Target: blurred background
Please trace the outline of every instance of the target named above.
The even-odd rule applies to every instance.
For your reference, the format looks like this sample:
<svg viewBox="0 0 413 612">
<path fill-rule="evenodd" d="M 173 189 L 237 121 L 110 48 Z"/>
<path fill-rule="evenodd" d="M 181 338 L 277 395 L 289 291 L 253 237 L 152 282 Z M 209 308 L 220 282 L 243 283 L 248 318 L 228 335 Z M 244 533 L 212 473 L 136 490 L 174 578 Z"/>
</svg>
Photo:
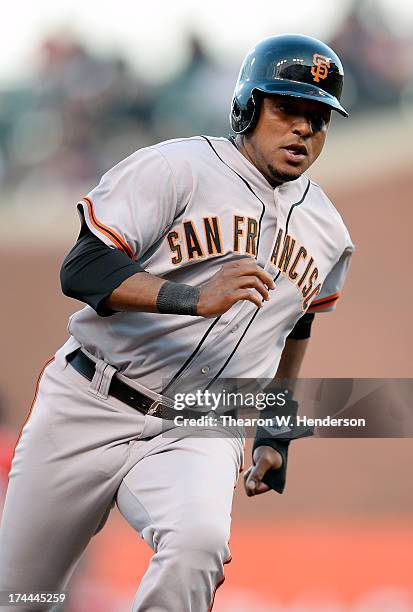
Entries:
<svg viewBox="0 0 413 612">
<path fill-rule="evenodd" d="M 197 134 L 229 135 L 228 114 L 232 92 L 243 56 L 261 37 L 286 32 L 299 32 L 321 38 L 339 52 L 346 72 L 343 104 L 352 112 L 348 121 L 335 114 L 325 150 L 309 174 L 325 188 L 346 221 L 357 249 L 342 299 L 335 314 L 318 314 L 302 375 L 309 377 L 349 377 L 408 378 L 412 376 L 411 278 L 410 273 L 413 181 L 412 168 L 413 104 L 413 6 L 409 0 L 350 0 L 283 3 L 260 0 L 195 3 L 187 0 L 140 2 L 125 1 L 17 0 L 3 7 L 0 28 L 0 248 L 2 291 L 0 394 L 0 500 L 4 492 L 14 444 L 29 408 L 39 370 L 66 338 L 66 317 L 81 306 L 60 294 L 58 272 L 63 258 L 78 236 L 76 201 L 96 184 L 103 172 L 135 150 L 161 140 Z M 284 495 L 270 494 L 247 500 L 239 483 L 233 508 L 232 561 L 226 571 L 227 581 L 217 594 L 214 610 L 223 612 L 413 612 L 412 544 L 413 540 L 412 442 L 408 439 L 316 439 L 297 442 L 291 454 L 288 485 Z M 151 552 L 114 510 L 106 528 L 93 540 L 74 578 L 69 612 L 126 612 Z"/>
</svg>

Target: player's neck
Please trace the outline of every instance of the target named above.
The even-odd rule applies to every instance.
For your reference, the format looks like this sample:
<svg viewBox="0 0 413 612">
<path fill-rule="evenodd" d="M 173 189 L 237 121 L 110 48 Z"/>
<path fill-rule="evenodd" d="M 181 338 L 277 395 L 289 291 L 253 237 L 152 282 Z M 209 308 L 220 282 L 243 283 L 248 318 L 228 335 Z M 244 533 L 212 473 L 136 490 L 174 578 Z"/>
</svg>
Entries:
<svg viewBox="0 0 413 612">
<path fill-rule="evenodd" d="M 231 136 L 229 138 L 232 143 L 245 158 L 260 172 L 271 186 L 274 189 L 280 186 L 283 183 L 280 181 L 278 181 L 273 178 L 270 178 L 263 173 L 255 162 L 253 158 L 249 153 L 245 146 L 243 137 L 240 133 L 235 136 Z"/>
</svg>

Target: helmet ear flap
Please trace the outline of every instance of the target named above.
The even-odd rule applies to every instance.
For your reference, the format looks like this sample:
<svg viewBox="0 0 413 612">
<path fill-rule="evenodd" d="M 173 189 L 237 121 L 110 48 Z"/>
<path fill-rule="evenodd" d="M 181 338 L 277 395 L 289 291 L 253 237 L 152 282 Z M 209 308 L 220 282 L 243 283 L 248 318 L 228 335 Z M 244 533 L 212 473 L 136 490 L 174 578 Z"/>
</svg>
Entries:
<svg viewBox="0 0 413 612">
<path fill-rule="evenodd" d="M 234 119 L 238 122 L 240 122 L 242 118 L 242 112 L 241 108 L 236 99 L 234 99 L 232 107 L 232 115 Z"/>
<path fill-rule="evenodd" d="M 235 133 L 241 133 L 242 131 L 243 124 L 245 120 L 245 112 L 242 107 L 239 103 L 236 97 L 234 97 L 232 102 L 230 118 L 231 126 Z"/>
<path fill-rule="evenodd" d="M 245 120 L 243 132 L 251 131 L 255 126 L 258 120 L 260 108 L 261 99 L 257 91 L 253 91 L 248 101 L 245 116 Z"/>
<path fill-rule="evenodd" d="M 252 92 L 244 108 L 235 97 L 232 102 L 231 115 L 231 121 L 232 129 L 237 133 L 244 133 L 251 130 L 255 126 L 259 113 L 260 97 L 257 91 Z"/>
</svg>

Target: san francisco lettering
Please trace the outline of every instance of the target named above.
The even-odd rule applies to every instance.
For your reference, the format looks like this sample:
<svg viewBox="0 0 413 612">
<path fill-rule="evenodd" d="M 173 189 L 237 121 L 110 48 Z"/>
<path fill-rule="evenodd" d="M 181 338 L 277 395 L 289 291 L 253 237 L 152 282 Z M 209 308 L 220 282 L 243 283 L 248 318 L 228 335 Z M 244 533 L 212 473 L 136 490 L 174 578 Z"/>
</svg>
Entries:
<svg viewBox="0 0 413 612">
<path fill-rule="evenodd" d="M 175 265 L 193 261 L 201 258 L 225 254 L 231 249 L 224 249 L 219 216 L 203 217 L 198 231 L 193 220 L 184 221 L 180 229 L 175 229 L 169 232 L 166 237 L 171 253 L 171 262 Z M 259 224 L 257 219 L 242 215 L 233 215 L 233 232 L 232 251 L 256 257 L 258 246 Z"/>
<path fill-rule="evenodd" d="M 284 230 L 280 227 L 276 237 L 271 257 L 272 264 L 277 268 L 292 282 L 299 288 L 302 296 L 301 306 L 303 311 L 306 311 L 311 302 L 321 290 L 321 283 L 317 283 L 319 271 L 315 264 L 314 258 L 310 256 L 305 247 L 297 244 L 296 240 L 289 234 L 284 235 Z"/>
<path fill-rule="evenodd" d="M 222 255 L 230 251 L 234 253 L 257 257 L 259 229 L 259 224 L 257 219 L 240 214 L 233 216 L 233 222 L 232 243 L 230 248 L 224 248 L 219 216 L 204 217 L 197 227 L 194 221 L 190 220 L 184 221 L 181 226 L 170 231 L 166 237 L 170 250 L 172 264 L 177 265 L 208 257 Z M 276 234 L 270 262 L 283 273 L 290 282 L 296 285 L 301 294 L 301 310 L 306 311 L 311 302 L 321 290 L 321 284 L 318 280 L 319 272 L 314 259 L 305 247 L 297 242 L 291 234 L 285 234 L 284 229 L 279 228 Z"/>
</svg>

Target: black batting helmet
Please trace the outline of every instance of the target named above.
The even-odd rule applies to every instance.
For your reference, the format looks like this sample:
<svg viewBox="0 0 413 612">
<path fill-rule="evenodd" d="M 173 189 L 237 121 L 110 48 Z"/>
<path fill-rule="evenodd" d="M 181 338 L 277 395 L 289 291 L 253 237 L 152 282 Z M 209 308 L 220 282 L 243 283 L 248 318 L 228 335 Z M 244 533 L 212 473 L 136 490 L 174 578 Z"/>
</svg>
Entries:
<svg viewBox="0 0 413 612">
<path fill-rule="evenodd" d="M 233 131 L 237 133 L 244 133 L 253 128 L 258 118 L 259 106 L 257 92 L 265 94 L 277 94 L 308 99 L 327 105 L 347 118 L 348 114 L 340 102 L 344 74 L 342 64 L 336 53 L 324 43 L 312 37 L 295 34 L 286 34 L 267 38 L 257 44 L 247 55 L 241 67 L 232 102 L 230 118 Z"/>
</svg>

